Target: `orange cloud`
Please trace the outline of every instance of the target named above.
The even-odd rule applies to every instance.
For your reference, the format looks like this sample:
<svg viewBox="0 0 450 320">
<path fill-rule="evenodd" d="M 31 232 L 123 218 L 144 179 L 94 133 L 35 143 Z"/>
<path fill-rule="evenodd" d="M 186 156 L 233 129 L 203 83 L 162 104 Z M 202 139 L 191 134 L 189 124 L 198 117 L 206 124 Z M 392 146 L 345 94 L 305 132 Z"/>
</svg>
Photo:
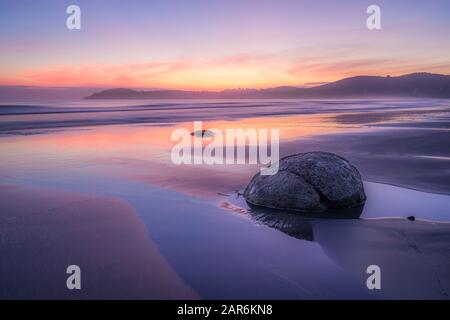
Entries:
<svg viewBox="0 0 450 320">
<path fill-rule="evenodd" d="M 242 54 L 214 59 L 181 60 L 167 61 L 156 61 L 131 64 L 113 65 L 56 66 L 46 70 L 28 70 L 22 74 L 22 78 L 27 79 L 28 83 L 43 85 L 85 86 L 106 86 L 153 87 L 194 89 L 212 89 L 233 88 L 241 86 L 250 87 L 270 85 L 271 81 L 286 81 L 289 75 L 273 74 L 269 77 L 264 75 L 273 61 L 269 55 L 247 54 Z"/>
<path fill-rule="evenodd" d="M 359 75 L 397 75 L 411 72 L 426 71 L 445 73 L 450 73 L 450 63 L 446 62 L 433 64 L 425 62 L 419 63 L 413 60 L 363 58 L 347 59 L 323 56 L 312 56 L 299 58 L 290 54 L 266 54 L 246 53 L 216 58 L 204 59 L 183 59 L 124 64 L 91 64 L 70 66 L 66 65 L 57 65 L 44 69 L 28 69 L 15 77 L 7 76 L 0 80 L 0 84 L 15 84 L 49 86 L 127 87 L 144 88 L 168 88 L 179 89 L 212 90 L 242 87 L 251 88 L 257 88 L 287 85 L 304 85 L 309 86 L 313 83 L 320 83 L 338 80 L 345 77 Z"/>
</svg>

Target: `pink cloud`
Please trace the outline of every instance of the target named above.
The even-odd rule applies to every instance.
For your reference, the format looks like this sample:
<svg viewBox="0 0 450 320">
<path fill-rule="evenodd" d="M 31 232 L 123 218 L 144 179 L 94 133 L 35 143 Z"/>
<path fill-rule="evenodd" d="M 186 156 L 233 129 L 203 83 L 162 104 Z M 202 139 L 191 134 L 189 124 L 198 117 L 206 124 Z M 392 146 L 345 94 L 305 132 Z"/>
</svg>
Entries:
<svg viewBox="0 0 450 320">
<path fill-rule="evenodd" d="M 199 88 L 212 88 L 217 89 L 244 86 L 258 86 L 303 85 L 308 86 L 312 83 L 327 82 L 350 76 L 361 75 L 395 75 L 412 72 L 425 71 L 444 73 L 450 73 L 450 62 L 434 63 L 420 62 L 412 60 L 384 59 L 366 58 L 348 59 L 320 56 L 311 56 L 300 59 L 297 57 L 284 54 L 266 54 L 244 53 L 216 58 L 204 59 L 184 59 L 153 61 L 125 64 L 95 64 L 70 66 L 66 65 L 58 65 L 45 69 L 29 69 L 14 77 L 0 79 L 5 84 L 15 84 L 59 86 L 139 87 L 184 88 L 188 89 Z"/>
</svg>

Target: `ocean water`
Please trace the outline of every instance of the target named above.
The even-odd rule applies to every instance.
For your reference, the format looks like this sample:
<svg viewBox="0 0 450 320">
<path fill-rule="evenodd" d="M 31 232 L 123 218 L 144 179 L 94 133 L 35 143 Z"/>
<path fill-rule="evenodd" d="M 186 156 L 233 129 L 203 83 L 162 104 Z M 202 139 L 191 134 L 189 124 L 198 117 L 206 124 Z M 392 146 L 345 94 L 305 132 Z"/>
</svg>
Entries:
<svg viewBox="0 0 450 320">
<path fill-rule="evenodd" d="M 415 119 L 421 115 L 435 116 L 448 111 L 449 100 L 424 99 L 346 100 L 197 100 L 75 100 L 71 101 L 39 100 L 32 102 L 28 101 L 2 102 L 0 96 L 0 131 L 31 129 L 54 128 L 109 124 L 148 123 L 173 123 L 200 120 L 206 121 L 219 120 L 234 120 L 258 117 L 271 117 L 297 115 L 323 115 L 352 114 L 347 121 L 337 118 L 337 122 L 349 124 L 362 122 L 357 115 L 372 114 L 371 122 L 380 123 L 394 119 Z"/>
</svg>

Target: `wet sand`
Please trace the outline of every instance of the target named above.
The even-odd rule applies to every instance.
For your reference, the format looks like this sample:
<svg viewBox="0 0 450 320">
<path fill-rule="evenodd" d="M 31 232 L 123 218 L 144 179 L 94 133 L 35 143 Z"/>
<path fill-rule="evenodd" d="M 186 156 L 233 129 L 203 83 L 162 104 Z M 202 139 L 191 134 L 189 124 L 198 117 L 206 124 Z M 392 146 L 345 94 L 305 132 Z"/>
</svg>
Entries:
<svg viewBox="0 0 450 320">
<path fill-rule="evenodd" d="M 1 249 L 0 270 L 0 299 L 190 299 L 198 297 L 175 273 L 149 237 L 146 229 L 131 206 L 122 200 L 85 194 L 7 185 L 1 185 L 0 190 L 0 220 L 0 245 Z M 66 267 L 76 264 L 81 268 L 81 290 L 68 290 L 66 286 Z"/>
<path fill-rule="evenodd" d="M 389 128 L 363 132 L 315 136 L 307 139 L 287 143 L 281 147 L 281 154 L 289 154 L 303 150 L 325 150 L 339 154 L 348 159 L 359 169 L 365 180 L 396 185 L 423 191 L 446 194 L 450 194 L 450 149 L 443 146 L 450 146 L 450 132 L 431 129 L 427 130 L 417 129 L 396 129 Z"/>
<path fill-rule="evenodd" d="M 405 219 L 370 219 L 372 220 L 332 221 L 313 221 L 315 239 L 332 259 L 343 268 L 350 270 L 356 275 L 360 276 L 361 281 L 365 281 L 368 275 L 363 273 L 369 265 L 376 265 L 381 268 L 382 290 L 378 293 L 380 298 L 387 299 L 450 299 L 450 224 L 421 221 L 409 221 Z"/>
<path fill-rule="evenodd" d="M 181 105 L 147 106 L 130 112 L 123 108 L 84 113 L 82 108 L 61 114 L 59 109 L 42 112 L 38 115 L 29 107 L 1 117 L 0 196 L 0 245 L 2 256 L 0 263 L 1 282 L 8 284 L 0 289 L 0 298 L 120 298 L 291 299 L 389 299 L 393 298 L 449 299 L 450 228 L 449 199 L 450 173 L 449 107 L 447 101 L 421 100 L 417 101 L 333 101 L 307 103 L 287 102 L 224 102 L 194 106 L 192 101 Z M 318 150 L 335 152 L 347 158 L 359 168 L 364 180 L 400 186 L 399 188 L 375 183 L 366 185 L 369 198 L 361 219 L 352 221 L 318 220 L 294 222 L 294 227 L 255 218 L 244 203 L 222 204 L 236 190 L 241 190 L 258 170 L 256 166 L 175 166 L 170 163 L 170 134 L 175 127 L 188 125 L 192 119 L 204 119 L 207 127 L 281 127 L 281 155 Z M 65 268 L 70 264 L 79 264 L 83 271 L 83 291 L 67 291 Z M 381 265 L 383 274 L 382 291 L 375 292 L 367 290 L 365 267 L 369 264 Z M 410 214 L 419 219 L 413 222 L 405 219 Z M 439 220 L 439 224 L 420 219 Z"/>
<path fill-rule="evenodd" d="M 421 220 L 411 221 L 405 218 L 337 219 L 320 219 L 276 211 L 259 210 L 254 208 L 249 208 L 240 197 L 230 196 L 229 200 L 221 202 L 221 206 L 240 215 L 247 216 L 253 220 L 280 231 L 298 239 L 318 243 L 327 256 L 344 270 L 349 272 L 362 283 L 366 282 L 368 275 L 366 271 L 368 266 L 375 265 L 381 269 L 382 290 L 372 290 L 370 298 L 383 299 L 450 299 L 450 223 Z"/>
<path fill-rule="evenodd" d="M 206 211 L 199 216 L 193 215 L 187 217 L 181 212 L 173 218 L 183 226 L 184 233 L 168 221 L 163 225 L 172 226 L 170 230 L 156 232 L 158 238 L 171 237 L 176 247 L 184 246 L 187 254 L 181 265 L 163 245 L 171 261 L 170 265 L 149 238 L 147 230 L 130 205 L 121 200 L 77 193 L 2 185 L 1 194 L 2 223 L 0 228 L 2 255 L 0 264 L 2 288 L 0 295 L 3 299 L 29 298 L 34 299 L 136 299 L 244 298 L 287 298 L 310 299 L 324 298 L 333 299 L 347 298 L 370 299 L 448 299 L 450 290 L 450 224 L 424 221 L 409 221 L 405 219 L 305 220 L 295 216 L 288 225 L 284 220 L 263 224 L 289 234 L 286 239 L 260 228 L 254 229 L 252 221 L 236 219 L 229 215 L 217 217 L 218 212 L 201 203 L 188 205 L 185 212 Z M 65 286 L 65 268 L 71 264 L 78 264 L 82 270 L 82 291 L 68 291 Z M 380 265 L 382 272 L 382 291 L 374 292 L 363 289 L 367 276 L 365 269 L 372 264 Z M 309 242 L 318 244 L 332 264 L 311 253 Z M 302 235 L 301 240 L 288 241 L 289 237 L 298 237 L 287 230 L 297 218 L 294 231 L 311 232 L 310 236 Z M 232 204 L 224 209 L 243 216 L 250 215 L 248 208 Z M 179 277 L 178 272 L 203 293 L 199 296 Z M 275 280 L 280 282 L 269 291 L 253 290 L 274 285 Z M 232 238 L 241 239 L 240 250 L 233 249 L 239 242 L 229 242 Z M 240 237 L 242 230 L 249 232 L 250 238 Z M 172 212 L 170 208 L 162 208 L 161 214 Z M 198 245 L 208 239 L 210 244 Z M 219 257 L 220 266 L 213 263 Z M 238 273 L 242 273 L 245 279 L 239 279 Z M 304 254 L 310 259 L 306 264 Z M 226 276 L 231 271 L 234 277 Z M 237 260 L 226 260 L 232 256 Z"/>
</svg>

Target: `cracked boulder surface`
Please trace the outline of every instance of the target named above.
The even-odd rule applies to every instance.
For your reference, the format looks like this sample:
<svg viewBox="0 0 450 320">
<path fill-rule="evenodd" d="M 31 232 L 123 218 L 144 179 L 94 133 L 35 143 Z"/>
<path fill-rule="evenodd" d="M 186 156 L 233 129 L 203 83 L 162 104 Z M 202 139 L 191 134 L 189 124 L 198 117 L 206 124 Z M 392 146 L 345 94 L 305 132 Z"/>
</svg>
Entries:
<svg viewBox="0 0 450 320">
<path fill-rule="evenodd" d="M 273 175 L 263 175 L 259 173 L 254 176 L 244 191 L 244 197 L 248 203 L 259 206 L 276 209 L 310 213 L 353 208 L 365 204 L 366 197 L 360 173 L 349 161 L 335 154 L 323 152 L 310 152 L 292 155 L 282 158 L 279 162 L 279 171 Z"/>
</svg>

